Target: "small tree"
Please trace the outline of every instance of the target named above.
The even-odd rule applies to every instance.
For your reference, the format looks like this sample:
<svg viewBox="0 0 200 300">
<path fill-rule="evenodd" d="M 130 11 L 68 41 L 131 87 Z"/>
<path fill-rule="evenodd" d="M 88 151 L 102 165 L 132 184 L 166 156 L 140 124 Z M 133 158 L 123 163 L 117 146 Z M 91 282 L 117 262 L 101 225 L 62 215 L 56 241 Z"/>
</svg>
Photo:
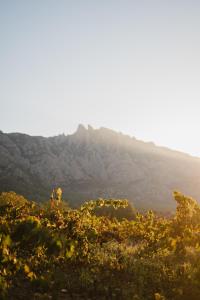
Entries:
<svg viewBox="0 0 200 300">
<path fill-rule="evenodd" d="M 61 202 L 62 198 L 62 189 L 59 187 L 58 187 L 55 192 L 56 194 L 56 200 L 58 204 Z"/>
<path fill-rule="evenodd" d="M 58 188 L 52 190 L 51 197 L 50 195 L 50 200 L 51 208 L 54 208 L 56 203 L 56 207 L 57 206 L 61 203 L 62 199 L 62 190 L 59 186 Z"/>
</svg>

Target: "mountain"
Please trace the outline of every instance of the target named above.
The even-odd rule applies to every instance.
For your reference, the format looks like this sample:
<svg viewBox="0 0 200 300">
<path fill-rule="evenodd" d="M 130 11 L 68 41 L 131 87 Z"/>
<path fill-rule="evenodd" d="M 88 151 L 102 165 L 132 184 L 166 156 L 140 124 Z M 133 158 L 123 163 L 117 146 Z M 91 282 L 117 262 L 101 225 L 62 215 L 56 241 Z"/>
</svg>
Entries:
<svg viewBox="0 0 200 300">
<path fill-rule="evenodd" d="M 6 133 L 0 132 L 0 191 L 8 191 L 12 190 L 34 200 L 41 201 L 48 200 L 53 187 L 60 186 L 63 190 L 63 198 L 67 200 L 73 205 L 77 205 L 86 200 L 101 197 L 127 198 L 132 201 L 137 208 L 148 208 L 164 211 L 174 209 L 174 204 L 172 197 L 173 190 L 179 190 L 200 200 L 200 159 L 183 153 L 156 146 L 152 143 L 144 142 L 106 128 L 94 129 L 90 126 L 86 128 L 80 124 L 77 130 L 73 135 L 61 135 L 47 138 L 39 136 L 31 136 L 19 133 Z"/>
</svg>

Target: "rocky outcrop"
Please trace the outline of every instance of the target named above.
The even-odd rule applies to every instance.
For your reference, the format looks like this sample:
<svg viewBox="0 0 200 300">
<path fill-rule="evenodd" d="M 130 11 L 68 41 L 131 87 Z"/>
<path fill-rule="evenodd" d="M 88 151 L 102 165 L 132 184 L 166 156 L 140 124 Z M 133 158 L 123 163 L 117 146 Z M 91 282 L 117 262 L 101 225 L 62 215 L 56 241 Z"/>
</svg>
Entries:
<svg viewBox="0 0 200 300">
<path fill-rule="evenodd" d="M 112 197 L 129 198 L 138 208 L 150 208 L 162 210 L 168 210 L 173 208 L 172 191 L 176 189 L 200 199 L 200 159 L 175 151 L 156 146 L 152 143 L 146 143 L 106 128 L 94 129 L 89 125 L 87 130 L 82 124 L 73 135 L 61 135 L 48 138 L 32 136 L 19 133 L 13 133 L 7 134 L 0 131 L 0 191 L 6 191 L 13 190 L 37 201 L 47 200 L 53 187 L 62 186 L 64 198 L 75 205 L 85 200 L 100 197 Z"/>
</svg>

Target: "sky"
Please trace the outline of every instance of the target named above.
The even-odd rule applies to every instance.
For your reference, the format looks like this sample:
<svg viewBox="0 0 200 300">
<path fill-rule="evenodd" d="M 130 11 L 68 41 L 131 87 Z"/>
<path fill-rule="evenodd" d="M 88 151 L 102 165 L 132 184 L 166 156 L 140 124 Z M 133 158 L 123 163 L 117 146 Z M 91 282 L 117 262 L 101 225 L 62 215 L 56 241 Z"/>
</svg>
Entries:
<svg viewBox="0 0 200 300">
<path fill-rule="evenodd" d="M 95 128 L 107 127 L 146 141 L 152 141 L 159 145 L 186 152 L 196 156 L 200 156 L 200 21 L 200 1 L 196 0 L 83 0 L 0 0 L 0 129 L 4 132 L 21 132 L 33 135 L 51 136 L 65 133 L 66 135 L 74 132 L 79 124 L 90 124 Z"/>
</svg>

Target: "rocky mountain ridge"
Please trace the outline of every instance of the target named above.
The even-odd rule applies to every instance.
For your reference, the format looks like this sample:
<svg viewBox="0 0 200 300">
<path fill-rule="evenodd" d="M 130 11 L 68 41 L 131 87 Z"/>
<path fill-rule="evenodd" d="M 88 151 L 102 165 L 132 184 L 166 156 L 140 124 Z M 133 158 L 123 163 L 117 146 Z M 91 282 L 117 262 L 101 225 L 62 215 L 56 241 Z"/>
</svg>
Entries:
<svg viewBox="0 0 200 300">
<path fill-rule="evenodd" d="M 183 153 L 156 146 L 152 143 L 147 143 L 106 128 L 94 129 L 89 125 L 87 129 L 81 124 L 75 133 L 67 136 L 61 135 L 47 138 L 39 136 L 31 136 L 19 133 L 6 133 L 0 132 L 0 191 L 8 191 L 13 190 L 31 199 L 39 201 L 48 200 L 52 187 L 59 186 L 63 189 L 64 198 L 74 205 L 76 205 L 85 200 L 101 197 L 128 198 L 139 208 L 149 208 L 161 210 L 171 210 L 174 206 L 171 195 L 173 190 L 177 189 L 200 200 L 200 159 Z"/>
</svg>

